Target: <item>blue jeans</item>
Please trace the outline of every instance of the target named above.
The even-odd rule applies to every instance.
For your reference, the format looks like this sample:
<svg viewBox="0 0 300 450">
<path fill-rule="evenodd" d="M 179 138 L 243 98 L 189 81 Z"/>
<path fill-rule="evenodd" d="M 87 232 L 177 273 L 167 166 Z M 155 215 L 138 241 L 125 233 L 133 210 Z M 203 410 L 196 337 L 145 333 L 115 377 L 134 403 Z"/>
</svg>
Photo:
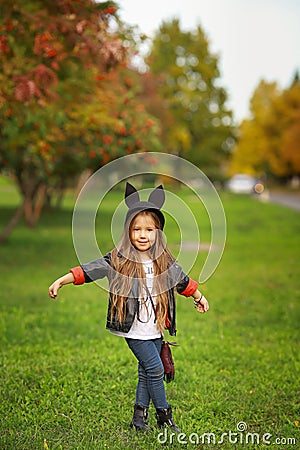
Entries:
<svg viewBox="0 0 300 450">
<path fill-rule="evenodd" d="M 164 370 L 160 355 L 162 343 L 162 338 L 150 340 L 144 340 L 125 338 L 126 342 L 138 361 L 138 382 L 136 390 L 136 404 L 148 408 L 151 400 L 156 408 L 163 409 L 167 408 L 170 405 L 167 403 L 163 378 L 164 376 Z"/>
</svg>

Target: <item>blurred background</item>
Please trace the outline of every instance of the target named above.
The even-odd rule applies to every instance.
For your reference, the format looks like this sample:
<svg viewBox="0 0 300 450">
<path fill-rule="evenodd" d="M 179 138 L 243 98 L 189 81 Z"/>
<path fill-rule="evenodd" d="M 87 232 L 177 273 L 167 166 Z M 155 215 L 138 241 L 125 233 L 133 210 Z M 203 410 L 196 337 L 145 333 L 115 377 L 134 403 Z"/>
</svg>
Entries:
<svg viewBox="0 0 300 450">
<path fill-rule="evenodd" d="M 0 239 L 5 240 L 20 216 L 24 215 L 29 226 L 35 226 L 43 209 L 50 205 L 59 205 L 66 189 L 74 187 L 78 191 L 89 175 L 110 161 L 127 154 L 150 151 L 171 153 L 189 160 L 203 171 L 217 187 L 266 195 L 266 187 L 282 187 L 297 191 L 299 187 L 300 161 L 300 105 L 299 54 L 298 50 L 300 7 L 294 0 L 269 2 L 245 1 L 221 1 L 153 2 L 144 5 L 134 0 L 115 2 L 96 2 L 91 0 L 15 1 L 2 0 L 0 7 L 0 134 L 0 169 L 2 185 L 11 182 L 16 185 L 20 196 L 20 207 Z M 238 180 L 230 180 L 233 175 L 239 175 Z"/>
</svg>

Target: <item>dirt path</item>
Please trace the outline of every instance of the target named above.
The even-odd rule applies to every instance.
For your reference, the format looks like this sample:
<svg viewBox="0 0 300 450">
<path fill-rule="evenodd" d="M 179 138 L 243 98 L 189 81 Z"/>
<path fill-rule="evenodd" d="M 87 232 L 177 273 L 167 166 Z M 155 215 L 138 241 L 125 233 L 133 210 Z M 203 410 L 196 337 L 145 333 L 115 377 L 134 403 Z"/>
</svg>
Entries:
<svg viewBox="0 0 300 450">
<path fill-rule="evenodd" d="M 300 194 L 298 193 L 291 193 L 273 192 L 269 192 L 268 199 L 270 202 L 283 205 L 293 209 L 298 210 L 300 211 Z"/>
</svg>

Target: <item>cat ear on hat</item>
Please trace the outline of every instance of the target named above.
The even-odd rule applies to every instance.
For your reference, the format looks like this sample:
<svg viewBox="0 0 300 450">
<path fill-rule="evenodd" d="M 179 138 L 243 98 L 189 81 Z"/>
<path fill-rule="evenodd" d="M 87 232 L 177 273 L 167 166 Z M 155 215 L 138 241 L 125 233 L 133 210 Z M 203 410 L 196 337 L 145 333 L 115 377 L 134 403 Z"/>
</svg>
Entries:
<svg viewBox="0 0 300 450">
<path fill-rule="evenodd" d="M 128 207 L 129 208 L 130 208 L 137 203 L 140 202 L 140 198 L 139 194 L 134 186 L 128 182 L 126 183 L 125 194 L 125 202 Z"/>
<path fill-rule="evenodd" d="M 161 208 L 165 201 L 165 193 L 162 185 L 160 185 L 154 189 L 151 193 L 148 199 L 148 201 L 152 203 L 159 209 Z"/>
</svg>

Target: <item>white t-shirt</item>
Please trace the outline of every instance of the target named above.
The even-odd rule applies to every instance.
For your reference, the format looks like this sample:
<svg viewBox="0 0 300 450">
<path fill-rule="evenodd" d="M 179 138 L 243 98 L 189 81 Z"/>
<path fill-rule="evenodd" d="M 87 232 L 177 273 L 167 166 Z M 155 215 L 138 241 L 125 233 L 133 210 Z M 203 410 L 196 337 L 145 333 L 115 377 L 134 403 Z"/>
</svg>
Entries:
<svg viewBox="0 0 300 450">
<path fill-rule="evenodd" d="M 160 338 L 161 334 L 155 320 L 155 316 L 151 300 L 147 294 L 146 289 L 144 289 L 144 299 L 139 298 L 139 307 L 138 312 L 128 333 L 125 333 L 120 331 L 110 330 L 112 334 L 119 336 L 128 338 L 144 340 Z M 153 281 L 154 273 L 153 268 L 153 264 L 152 260 L 143 260 L 143 265 L 146 277 L 146 284 L 149 291 L 151 295 L 154 306 L 156 306 L 156 296 L 152 296 Z"/>
</svg>

